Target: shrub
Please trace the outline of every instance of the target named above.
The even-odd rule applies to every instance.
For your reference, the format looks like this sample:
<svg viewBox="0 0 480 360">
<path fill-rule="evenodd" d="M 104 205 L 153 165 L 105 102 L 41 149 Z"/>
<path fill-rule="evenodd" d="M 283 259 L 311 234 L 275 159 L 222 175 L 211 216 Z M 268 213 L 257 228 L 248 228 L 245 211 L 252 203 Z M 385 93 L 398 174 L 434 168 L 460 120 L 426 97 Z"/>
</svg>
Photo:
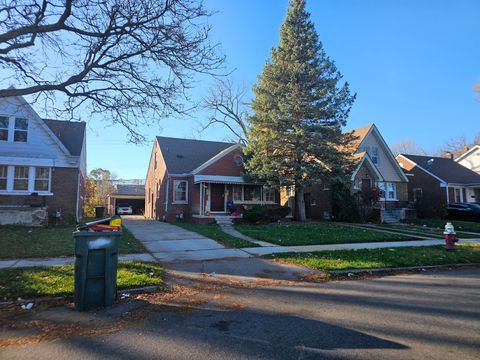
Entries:
<svg viewBox="0 0 480 360">
<path fill-rule="evenodd" d="M 248 223 L 267 223 L 277 221 L 281 219 L 286 217 L 290 212 L 290 208 L 277 205 L 254 205 L 252 208 L 244 211 L 243 216 L 244 221 Z"/>
</svg>

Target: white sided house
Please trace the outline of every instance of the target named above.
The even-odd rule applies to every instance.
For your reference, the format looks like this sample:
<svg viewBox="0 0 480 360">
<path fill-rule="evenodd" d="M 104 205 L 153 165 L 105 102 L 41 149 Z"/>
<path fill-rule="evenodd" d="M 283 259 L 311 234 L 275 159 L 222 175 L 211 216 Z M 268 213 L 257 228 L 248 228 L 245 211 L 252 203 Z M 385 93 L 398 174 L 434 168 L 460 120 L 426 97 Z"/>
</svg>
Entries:
<svg viewBox="0 0 480 360">
<path fill-rule="evenodd" d="M 480 145 L 476 145 L 466 151 L 456 159 L 455 160 L 456 162 L 477 173 L 480 174 Z"/>
<path fill-rule="evenodd" d="M 83 184 L 86 174 L 86 144 L 85 123 L 42 119 L 22 97 L 0 98 L 0 225 L 10 224 L 41 225 L 48 222 L 61 223 L 73 223 L 81 217 L 83 204 Z"/>
</svg>

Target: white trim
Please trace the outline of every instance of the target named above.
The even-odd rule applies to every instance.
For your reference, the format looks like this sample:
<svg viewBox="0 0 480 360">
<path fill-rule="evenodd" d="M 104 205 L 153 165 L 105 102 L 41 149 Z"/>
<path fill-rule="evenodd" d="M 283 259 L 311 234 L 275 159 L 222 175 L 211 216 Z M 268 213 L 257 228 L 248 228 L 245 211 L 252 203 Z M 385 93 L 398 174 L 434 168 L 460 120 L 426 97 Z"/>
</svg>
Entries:
<svg viewBox="0 0 480 360">
<path fill-rule="evenodd" d="M 188 180 L 176 179 L 174 179 L 173 182 L 173 195 L 172 204 L 188 204 L 188 190 L 189 192 L 188 185 Z M 176 200 L 175 197 L 175 192 L 177 184 L 181 183 L 179 182 L 185 182 L 186 185 L 185 190 L 185 200 Z"/>
<path fill-rule="evenodd" d="M 230 176 L 208 175 L 194 175 L 194 183 L 206 182 L 217 183 L 238 184 L 247 184 L 243 176 Z"/>
<path fill-rule="evenodd" d="M 20 103 L 21 105 L 25 106 L 26 111 L 36 120 L 39 122 L 44 131 L 48 132 L 47 133 L 54 141 L 65 154 L 69 156 L 73 156 L 60 140 L 52 131 L 45 122 L 35 111 L 27 101 L 21 96 L 15 96 L 11 98 L 16 98 Z"/>
<path fill-rule="evenodd" d="M 480 150 L 480 145 L 476 145 L 474 146 L 461 155 L 456 159 L 453 161 L 458 162 L 459 162 L 464 159 L 468 157 L 472 154 L 478 150 Z"/>
<path fill-rule="evenodd" d="M 357 147 L 357 149 L 359 149 L 361 145 L 370 134 L 374 131 L 380 141 L 380 144 L 383 148 L 384 152 L 391 161 L 391 162 L 393 166 L 396 170 L 399 176 L 406 182 L 408 182 L 408 179 L 400 166 L 397 161 L 387 144 L 383 138 L 375 124 L 372 124 L 372 125 L 367 133 Z"/>
<path fill-rule="evenodd" d="M 227 155 L 228 154 L 237 149 L 241 149 L 244 147 L 240 144 L 235 144 L 223 150 L 207 161 L 193 170 L 192 172 L 191 170 L 191 174 L 196 174 Z"/>
<path fill-rule="evenodd" d="M 371 159 L 367 152 L 365 152 L 365 154 L 360 161 L 351 177 L 351 179 L 353 182 L 357 174 L 365 160 L 366 159 L 371 166 L 371 167 L 378 179 L 379 180 L 383 181 L 384 179 L 383 177 L 376 166 Z"/>
<path fill-rule="evenodd" d="M 401 154 L 397 155 L 397 158 L 400 157 L 407 160 L 414 165 L 428 174 L 440 181 L 441 184 L 447 185 L 447 182 L 437 176 L 424 168 L 413 161 L 406 157 Z"/>
</svg>

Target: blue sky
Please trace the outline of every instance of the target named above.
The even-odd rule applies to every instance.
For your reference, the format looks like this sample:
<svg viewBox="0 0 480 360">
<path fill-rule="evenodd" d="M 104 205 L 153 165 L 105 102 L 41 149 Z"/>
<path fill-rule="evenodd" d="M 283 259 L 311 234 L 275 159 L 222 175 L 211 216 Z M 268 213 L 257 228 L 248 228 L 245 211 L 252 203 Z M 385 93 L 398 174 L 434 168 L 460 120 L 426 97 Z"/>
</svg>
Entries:
<svg viewBox="0 0 480 360">
<path fill-rule="evenodd" d="M 463 135 L 470 137 L 480 130 L 480 95 L 473 91 L 474 83 L 480 83 L 480 41 L 478 19 L 480 12 L 480 0 L 405 0 L 401 1 L 365 0 L 309 0 L 307 6 L 328 55 L 332 58 L 357 97 L 346 128 L 351 129 L 375 122 L 389 145 L 405 139 L 413 139 L 429 151 L 436 151 L 443 142 L 451 137 Z M 235 69 L 233 79 L 251 89 L 269 56 L 270 48 L 279 42 L 278 32 L 286 12 L 288 0 L 244 0 L 240 1 L 206 0 L 206 7 L 217 12 L 210 21 L 213 26 L 212 39 L 221 43 L 223 53 L 227 56 L 227 69 Z M 117 126 L 106 127 L 105 123 L 89 122 L 87 145 L 89 170 L 98 167 L 108 168 L 122 178 L 145 178 L 152 143 L 142 145 L 127 144 L 125 131 Z M 143 130 L 152 138 L 157 135 L 217 140 L 226 140 L 229 134 L 225 129 L 218 127 L 199 134 L 200 124 L 208 115 L 199 111 L 190 119 L 163 119 L 158 127 Z M 191 94 L 193 99 L 200 99 L 213 81 L 201 76 Z"/>
</svg>

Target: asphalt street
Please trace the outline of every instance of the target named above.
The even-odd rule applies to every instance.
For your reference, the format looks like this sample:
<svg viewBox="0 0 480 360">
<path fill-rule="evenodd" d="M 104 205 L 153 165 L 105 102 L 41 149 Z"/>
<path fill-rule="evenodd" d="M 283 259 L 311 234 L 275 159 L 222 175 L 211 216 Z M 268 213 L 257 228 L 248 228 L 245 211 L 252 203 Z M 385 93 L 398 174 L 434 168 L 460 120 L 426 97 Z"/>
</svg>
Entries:
<svg viewBox="0 0 480 360">
<path fill-rule="evenodd" d="M 146 297 L 99 314 L 106 319 L 122 313 L 130 313 L 131 319 L 111 333 L 81 336 L 71 336 L 0 348 L 0 359 L 231 359 L 479 359 L 480 349 L 480 268 L 462 270 L 391 276 L 373 279 L 340 281 L 321 283 L 264 283 L 257 286 L 207 286 L 208 276 L 203 284 L 197 284 L 198 291 L 181 295 L 182 300 L 203 297 L 203 301 L 193 302 L 186 308 L 178 302 Z M 69 314 L 59 314 L 56 321 L 65 321 Z"/>
</svg>

